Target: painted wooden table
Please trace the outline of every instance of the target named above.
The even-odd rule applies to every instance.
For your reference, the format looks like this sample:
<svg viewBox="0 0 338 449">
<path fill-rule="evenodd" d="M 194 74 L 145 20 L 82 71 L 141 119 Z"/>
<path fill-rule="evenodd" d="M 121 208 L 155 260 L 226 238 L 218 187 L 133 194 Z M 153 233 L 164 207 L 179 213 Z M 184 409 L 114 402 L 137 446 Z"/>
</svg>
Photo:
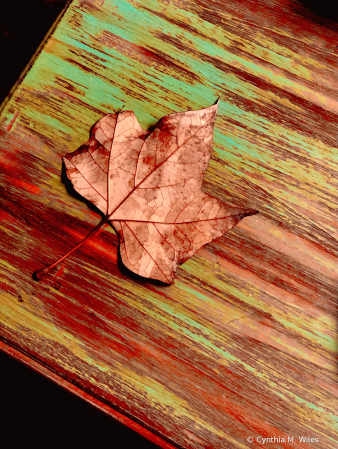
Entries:
<svg viewBox="0 0 338 449">
<path fill-rule="evenodd" d="M 1 348 L 76 393 L 165 448 L 294 448 L 337 448 L 337 153 L 337 26 L 332 22 L 317 17 L 298 2 L 287 0 L 240 1 L 174 0 L 75 0 L 69 3 L 4 105 L 1 114 L 1 213 L 0 234 Z M 174 286 L 165 286 L 128 276 L 118 261 L 118 238 L 109 225 L 39 284 L 32 279 L 32 272 L 47 265 L 70 249 L 98 224 L 101 218 L 78 197 L 67 191 L 61 176 L 63 155 L 76 149 L 87 140 L 91 126 L 106 113 L 132 109 L 145 130 L 165 114 L 210 106 L 220 96 L 220 105 L 214 132 L 214 149 L 205 177 L 204 190 L 224 202 L 260 210 L 260 215 L 246 218 L 229 233 L 202 248 L 178 270 Z"/>
</svg>

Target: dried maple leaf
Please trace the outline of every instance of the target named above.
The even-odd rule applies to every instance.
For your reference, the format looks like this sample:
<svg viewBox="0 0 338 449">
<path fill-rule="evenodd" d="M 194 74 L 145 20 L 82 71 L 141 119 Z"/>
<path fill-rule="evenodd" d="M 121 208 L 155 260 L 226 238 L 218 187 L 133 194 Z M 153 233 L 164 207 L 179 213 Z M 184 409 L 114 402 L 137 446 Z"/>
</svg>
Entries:
<svg viewBox="0 0 338 449">
<path fill-rule="evenodd" d="M 91 232 L 90 237 L 107 221 L 111 221 L 119 236 L 121 260 L 127 268 L 138 275 L 172 284 L 177 267 L 191 257 L 200 247 L 227 232 L 245 216 L 256 214 L 255 210 L 231 207 L 202 192 L 203 177 L 212 151 L 213 139 L 213 129 L 218 103 L 205 109 L 171 114 L 161 119 L 152 133 L 144 131 L 139 124 L 134 113 L 130 111 L 106 115 L 94 126 L 89 140 L 78 150 L 65 156 L 64 160 L 68 177 L 77 192 L 97 206 L 105 215 L 105 219 Z M 47 268 L 36 273 L 37 278 L 41 278 L 54 266 L 70 254 L 74 249 Z"/>
</svg>

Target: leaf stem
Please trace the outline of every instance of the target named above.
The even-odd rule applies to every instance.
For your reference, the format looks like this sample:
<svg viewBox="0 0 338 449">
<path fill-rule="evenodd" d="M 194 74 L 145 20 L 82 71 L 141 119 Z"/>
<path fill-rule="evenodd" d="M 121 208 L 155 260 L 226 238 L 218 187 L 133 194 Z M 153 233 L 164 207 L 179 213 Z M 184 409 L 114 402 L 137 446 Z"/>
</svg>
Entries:
<svg viewBox="0 0 338 449">
<path fill-rule="evenodd" d="M 101 227 L 108 222 L 109 217 L 107 215 L 89 234 L 72 249 L 69 251 L 56 261 L 47 267 L 43 269 L 38 270 L 34 272 L 33 277 L 38 280 L 40 280 L 44 278 L 50 271 L 52 269 L 57 265 L 67 258 L 67 257 L 79 248 L 90 238 L 97 234 Z"/>
</svg>

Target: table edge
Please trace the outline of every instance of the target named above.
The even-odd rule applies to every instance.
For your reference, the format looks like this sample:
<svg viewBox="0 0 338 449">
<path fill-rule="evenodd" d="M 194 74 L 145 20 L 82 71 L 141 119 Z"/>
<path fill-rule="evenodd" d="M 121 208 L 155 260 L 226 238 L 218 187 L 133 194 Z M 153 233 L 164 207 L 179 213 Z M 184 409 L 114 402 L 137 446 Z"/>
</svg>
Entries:
<svg viewBox="0 0 338 449">
<path fill-rule="evenodd" d="M 63 8 L 44 37 L 34 53 L 31 57 L 23 70 L 19 76 L 17 80 L 8 93 L 0 104 L 0 115 L 4 111 L 7 105 L 18 88 L 23 81 L 30 70 L 33 66 L 36 59 L 37 59 L 50 38 L 53 34 L 61 20 L 71 4 L 72 4 L 74 0 L 67 0 Z"/>
<path fill-rule="evenodd" d="M 164 449 L 178 449 L 179 446 L 174 445 L 135 421 L 84 391 L 37 361 L 31 358 L 22 352 L 0 339 L 0 350 L 36 372 L 42 375 L 78 397 L 81 398 L 109 416 L 136 432 L 140 435 Z"/>
</svg>

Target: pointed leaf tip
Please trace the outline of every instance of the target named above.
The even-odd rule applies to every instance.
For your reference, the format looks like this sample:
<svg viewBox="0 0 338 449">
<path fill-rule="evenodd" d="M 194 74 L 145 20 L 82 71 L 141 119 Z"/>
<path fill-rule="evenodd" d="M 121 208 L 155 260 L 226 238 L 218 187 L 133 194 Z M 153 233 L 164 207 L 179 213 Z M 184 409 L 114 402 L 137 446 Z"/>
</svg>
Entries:
<svg viewBox="0 0 338 449">
<path fill-rule="evenodd" d="M 249 210 L 239 215 L 240 219 L 242 219 L 248 216 L 250 216 L 258 214 L 260 212 L 257 210 Z"/>
</svg>

